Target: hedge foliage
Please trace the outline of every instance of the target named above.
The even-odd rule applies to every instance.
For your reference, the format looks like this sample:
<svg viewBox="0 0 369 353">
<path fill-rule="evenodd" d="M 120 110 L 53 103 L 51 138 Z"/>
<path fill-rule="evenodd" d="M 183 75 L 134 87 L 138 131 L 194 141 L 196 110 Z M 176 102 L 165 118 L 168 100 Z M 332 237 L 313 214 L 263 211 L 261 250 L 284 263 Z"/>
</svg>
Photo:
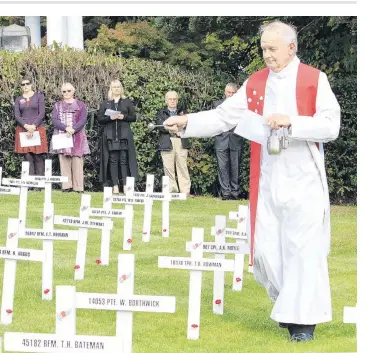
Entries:
<svg viewBox="0 0 369 353">
<path fill-rule="evenodd" d="M 60 87 L 63 82 L 70 82 L 76 87 L 76 96 L 88 105 L 88 122 L 86 126 L 91 151 L 91 155 L 85 158 L 85 190 L 103 190 L 98 180 L 100 141 L 101 128 L 96 118 L 100 103 L 106 98 L 110 82 L 113 78 L 118 78 L 123 82 L 126 95 L 135 102 L 138 119 L 132 126 L 135 136 L 135 143 L 138 154 L 139 174 L 138 187 L 142 188 L 145 183 L 146 174 L 150 173 L 154 174 L 158 186 L 161 182 L 163 171 L 161 159 L 156 147 L 158 137 L 156 131 L 150 132 L 147 128 L 148 122 L 155 122 L 156 112 L 165 106 L 164 95 L 168 90 L 175 90 L 179 93 L 180 101 L 190 112 L 209 108 L 212 102 L 222 96 L 223 86 L 212 77 L 183 71 L 159 62 L 136 59 L 127 59 L 58 48 L 51 50 L 47 48 L 40 48 L 21 53 L 0 52 L 0 100 L 1 114 L 0 133 L 4 175 L 15 177 L 20 176 L 21 156 L 14 153 L 14 142 L 15 122 L 11 100 L 20 94 L 20 78 L 25 75 L 32 77 L 37 89 L 45 93 L 46 107 L 46 125 L 50 142 L 53 129 L 50 125 L 51 121 L 51 113 L 54 103 L 61 98 Z M 216 161 L 207 140 L 193 142 L 188 163 L 193 183 L 193 192 L 200 193 L 211 191 L 216 179 Z M 57 155 L 48 155 L 53 158 L 54 173 L 60 173 Z"/>
<path fill-rule="evenodd" d="M 156 147 L 158 137 L 156 132 L 147 131 L 147 123 L 155 121 L 156 112 L 165 106 L 164 95 L 168 90 L 176 90 L 180 96 L 180 104 L 185 106 L 189 112 L 209 109 L 214 101 L 222 97 L 225 83 L 213 76 L 199 72 L 186 71 L 158 62 L 134 58 L 126 59 L 95 53 L 80 52 L 69 49 L 55 47 L 54 50 L 45 47 L 20 53 L 0 52 L 0 131 L 3 172 L 4 176 L 19 177 L 22 157 L 14 153 L 14 141 L 15 123 L 12 102 L 20 93 L 20 78 L 25 75 L 32 77 L 37 89 L 45 93 L 46 103 L 46 125 L 50 142 L 52 131 L 50 126 L 52 105 L 61 98 L 60 87 L 63 82 L 70 82 L 76 87 L 76 96 L 88 105 L 88 122 L 86 126 L 92 155 L 85 158 L 85 189 L 93 191 L 103 190 L 98 180 L 100 141 L 101 128 L 95 119 L 100 104 L 106 97 L 110 81 L 118 77 L 123 83 L 126 95 L 135 102 L 138 119 L 132 126 L 135 136 L 135 143 L 138 154 L 139 174 L 138 189 L 144 189 L 146 173 L 155 174 L 156 186 L 158 190 L 163 172 L 161 159 Z M 327 166 L 332 199 L 337 202 L 356 202 L 356 107 L 352 106 L 356 93 L 356 86 L 353 94 L 352 82 L 340 80 L 334 88 L 339 98 L 343 113 L 343 133 L 337 141 L 328 145 Z M 192 184 L 192 192 L 200 194 L 208 193 L 215 194 L 217 186 L 216 161 L 213 147 L 214 143 L 212 139 L 193 139 L 188 161 Z M 249 165 L 249 144 L 245 143 L 241 170 L 242 190 L 247 197 Z M 54 174 L 60 174 L 57 155 L 48 155 L 53 158 Z M 256 59 L 249 66 L 260 66 L 260 59 Z M 344 167 L 336 167 L 342 159 Z M 352 154 L 355 149 L 355 158 Z"/>
</svg>

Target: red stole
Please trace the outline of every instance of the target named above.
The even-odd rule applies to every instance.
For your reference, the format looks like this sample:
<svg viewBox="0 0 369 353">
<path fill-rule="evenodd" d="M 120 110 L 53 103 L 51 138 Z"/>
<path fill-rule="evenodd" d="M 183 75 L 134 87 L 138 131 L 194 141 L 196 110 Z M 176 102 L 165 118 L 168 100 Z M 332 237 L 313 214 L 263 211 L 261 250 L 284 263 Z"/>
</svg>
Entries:
<svg viewBox="0 0 369 353">
<path fill-rule="evenodd" d="M 316 109 L 316 100 L 320 70 L 304 64 L 300 63 L 298 68 L 296 90 L 297 111 L 300 116 L 314 116 Z M 254 240 L 256 217 L 260 175 L 261 153 L 261 145 L 251 141 L 250 166 L 250 186 L 249 191 L 250 213 L 251 232 L 250 247 L 250 267 L 254 262 Z M 270 70 L 266 68 L 250 76 L 247 82 L 246 91 L 246 95 L 248 99 L 248 109 L 263 116 L 263 112 L 266 84 Z"/>
</svg>

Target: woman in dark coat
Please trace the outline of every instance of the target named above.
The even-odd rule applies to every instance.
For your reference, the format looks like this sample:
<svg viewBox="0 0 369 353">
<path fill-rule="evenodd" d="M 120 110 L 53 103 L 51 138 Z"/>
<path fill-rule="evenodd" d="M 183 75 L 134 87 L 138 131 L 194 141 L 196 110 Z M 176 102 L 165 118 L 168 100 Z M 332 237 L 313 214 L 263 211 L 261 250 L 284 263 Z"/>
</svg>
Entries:
<svg viewBox="0 0 369 353">
<path fill-rule="evenodd" d="M 133 134 L 129 123 L 136 121 L 135 109 L 132 101 L 125 97 L 122 85 L 118 79 L 111 82 L 108 94 L 108 99 L 101 104 L 98 119 L 99 123 L 103 125 L 102 139 L 101 144 L 100 173 L 99 181 L 105 184 L 110 183 L 113 185 L 113 194 L 119 194 L 119 180 L 122 180 L 123 190 L 126 182 L 126 177 L 130 176 L 137 179 L 138 175 L 138 169 Z M 117 112 L 109 114 L 106 109 Z"/>
</svg>

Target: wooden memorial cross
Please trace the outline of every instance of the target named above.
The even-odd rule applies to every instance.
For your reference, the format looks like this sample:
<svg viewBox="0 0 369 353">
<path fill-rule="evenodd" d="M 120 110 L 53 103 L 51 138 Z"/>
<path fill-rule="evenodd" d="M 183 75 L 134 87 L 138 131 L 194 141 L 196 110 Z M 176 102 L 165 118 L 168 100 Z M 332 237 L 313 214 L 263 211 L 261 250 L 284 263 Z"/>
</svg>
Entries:
<svg viewBox="0 0 369 353">
<path fill-rule="evenodd" d="M 238 220 L 238 224 L 236 229 L 232 228 L 225 228 L 225 238 L 230 238 L 242 241 L 237 244 L 246 244 L 247 238 L 248 240 L 246 229 L 247 220 L 244 216 L 247 214 L 247 210 L 241 206 L 241 213 L 234 214 L 230 214 L 231 218 L 235 218 L 235 215 Z M 234 291 L 238 291 L 242 290 L 243 277 L 244 269 L 244 254 L 235 254 L 235 270 L 233 276 L 233 284 L 232 288 Z M 211 227 L 211 235 L 216 236 L 215 227 Z"/>
<path fill-rule="evenodd" d="M 19 210 L 19 214 L 18 218 L 20 221 L 20 226 L 25 227 L 27 210 L 28 187 L 34 187 L 43 188 L 45 185 L 44 181 L 27 181 L 29 174 L 29 162 L 25 161 L 22 164 L 21 179 L 4 178 L 3 177 L 1 181 L 3 185 L 12 185 L 20 187 Z M 13 187 L 9 189 L 14 189 Z"/>
<path fill-rule="evenodd" d="M 0 167 L 0 196 L 1 194 L 8 195 L 20 195 L 20 188 L 18 187 L 14 187 L 2 186 L 2 167 Z"/>
<path fill-rule="evenodd" d="M 68 226 L 79 227 L 79 238 L 77 244 L 76 263 L 74 267 L 75 272 L 74 277 L 75 280 L 83 280 L 84 278 L 86 256 L 87 244 L 87 239 L 88 229 L 107 229 L 111 230 L 113 227 L 113 223 L 111 220 L 107 220 L 89 219 L 89 210 L 91 202 L 91 195 L 82 194 L 81 201 L 80 213 L 80 217 L 73 217 L 58 215 L 54 215 L 54 224 L 58 224 Z"/>
<path fill-rule="evenodd" d="M 193 340 L 199 339 L 200 319 L 201 296 L 202 278 L 202 271 L 234 271 L 234 260 L 222 259 L 207 259 L 203 258 L 203 251 L 201 246 L 197 246 L 191 253 L 191 257 L 176 257 L 158 256 L 158 268 L 179 269 L 183 269 L 190 270 L 189 299 L 188 319 L 187 330 L 187 338 Z M 192 244 L 201 244 L 204 240 L 204 228 L 192 228 Z"/>
<path fill-rule="evenodd" d="M 43 224 L 43 229 L 25 228 L 20 230 L 19 234 L 19 238 L 32 239 L 38 239 L 43 241 L 43 249 L 46 254 L 45 260 L 42 266 L 42 300 L 52 300 L 53 296 L 53 243 L 55 240 L 70 241 L 78 241 L 79 237 L 78 231 L 74 230 L 54 230 L 53 224 L 54 214 L 54 203 L 44 203 Z"/>
<path fill-rule="evenodd" d="M 104 345 L 105 338 L 97 336 L 75 336 L 76 332 L 76 309 L 112 310 L 117 312 L 116 319 L 116 336 L 109 339 L 113 339 L 119 337 L 123 344 L 106 351 L 110 353 L 132 353 L 133 312 L 175 313 L 175 297 L 165 296 L 134 295 L 134 254 L 126 254 L 118 256 L 118 280 L 117 285 L 118 289 L 116 294 L 94 293 L 90 293 L 76 292 L 75 286 L 57 286 L 56 289 L 56 335 L 50 335 L 18 333 L 4 333 L 5 347 L 8 351 L 31 352 L 65 352 L 69 352 L 68 348 L 72 348 L 79 347 L 93 350 L 94 345 L 101 350 Z M 21 350 L 27 349 L 23 343 L 21 338 L 28 339 L 33 339 L 33 335 L 37 335 L 37 348 L 41 350 Z M 99 345 L 90 341 L 92 337 L 103 342 Z M 81 343 L 77 346 L 72 342 L 78 338 Z M 55 350 L 48 350 L 51 348 L 59 348 L 59 351 Z M 91 342 L 88 347 L 86 342 Z M 85 352 L 82 348 L 79 352 Z M 68 340 L 72 343 L 67 344 Z M 41 342 L 45 340 L 46 343 Z"/>
<path fill-rule="evenodd" d="M 112 209 L 112 187 L 104 187 L 104 193 L 103 208 L 89 208 L 89 215 L 96 217 L 104 217 L 103 220 L 106 221 L 110 221 L 112 217 L 117 218 L 126 218 L 126 210 Z M 111 230 L 112 229 L 104 228 L 102 230 L 101 243 L 100 258 L 96 260 L 96 263 L 105 266 L 109 265 L 110 242 Z M 124 226 L 126 227 L 127 223 L 125 221 Z"/>
<path fill-rule="evenodd" d="M 142 240 L 144 242 L 149 242 L 151 234 L 152 211 L 153 205 L 153 199 L 151 198 L 145 198 L 144 211 L 144 219 L 143 223 Z M 149 173 L 146 177 L 146 188 L 145 192 L 148 194 L 154 192 L 154 175 L 150 174 Z M 134 195 L 136 194 L 134 191 Z"/>
<path fill-rule="evenodd" d="M 45 191 L 45 204 L 50 204 L 52 201 L 52 184 L 55 183 L 61 183 L 68 182 L 68 177 L 62 176 L 53 176 L 52 173 L 52 160 L 50 159 L 46 159 L 45 162 L 45 175 L 43 176 L 34 175 L 32 176 L 26 176 L 28 177 L 24 179 L 30 181 L 42 181 L 46 184 L 44 185 Z"/>
<path fill-rule="evenodd" d="M 123 243 L 123 247 L 122 245 L 123 250 L 131 250 L 133 239 L 133 221 L 134 213 L 133 206 L 138 204 L 143 205 L 145 204 L 145 198 L 141 196 L 133 196 L 134 190 L 134 177 L 127 177 L 126 182 L 126 196 L 112 196 L 112 203 L 116 203 L 125 204 L 125 217 L 124 226 Z"/>
<path fill-rule="evenodd" d="M 10 218 L 8 220 L 8 229 L 6 241 L 6 247 L 0 247 L 0 257 L 5 259 L 4 269 L 3 284 L 1 310 L 1 323 L 7 325 L 12 323 L 14 300 L 17 260 L 39 261 L 43 262 L 46 256 L 45 252 L 41 250 L 25 249 L 18 248 L 18 233 L 20 230 L 20 222 L 18 219 Z"/>
<path fill-rule="evenodd" d="M 242 254 L 249 253 L 249 248 L 247 244 L 226 243 L 224 234 L 225 232 L 226 220 L 226 216 L 216 216 L 215 226 L 216 232 L 215 242 L 204 242 L 200 243 L 186 242 L 186 251 L 191 252 L 201 246 L 203 252 L 211 253 L 215 253 L 215 259 L 221 260 L 225 259 L 225 254 Z M 224 272 L 218 271 L 214 271 L 213 312 L 216 314 L 223 314 L 224 310 L 224 287 L 225 279 Z M 234 273 L 236 270 L 236 260 L 235 263 Z"/>
<path fill-rule="evenodd" d="M 4 332 L 4 351 L 9 352 L 61 353 L 85 353 L 89 352 L 112 353 L 123 352 L 123 342 L 121 337 L 109 336 L 100 336 L 76 335 L 76 310 L 75 287 L 67 286 L 56 286 L 56 334 L 31 333 L 19 332 Z"/>
<path fill-rule="evenodd" d="M 239 205 L 239 209 L 238 212 L 229 212 L 229 219 L 237 221 L 237 230 L 242 232 L 246 232 L 246 234 L 250 234 L 249 224 L 249 207 L 246 205 Z M 237 291 L 241 291 L 243 286 L 243 278 L 245 257 L 244 254 L 235 254 L 235 270 L 234 274 L 232 290 Z M 250 243 L 243 238 L 236 238 L 236 244 L 248 244 L 248 248 L 250 249 L 249 244 Z M 248 272 L 253 273 L 253 268 L 250 263 L 251 257 L 249 256 Z"/>
<path fill-rule="evenodd" d="M 169 237 L 169 202 L 173 200 L 186 200 L 186 194 L 182 193 L 169 193 L 169 176 L 163 176 L 162 181 L 162 192 L 153 192 L 154 176 L 148 175 L 146 192 L 134 192 L 133 195 L 139 197 L 144 197 L 145 201 L 149 205 L 145 208 L 144 223 L 143 238 L 142 238 L 144 242 L 148 242 L 150 239 L 150 232 L 146 231 L 149 229 L 151 232 L 151 227 L 152 205 L 153 201 L 162 201 L 162 237 Z"/>
<path fill-rule="evenodd" d="M 366 353 L 368 349 L 368 337 L 367 339 L 368 334 L 367 329 L 369 326 L 368 304 L 364 304 L 360 309 L 360 305 L 357 304 L 355 307 L 344 307 L 343 322 L 345 323 L 356 324 L 356 328 L 357 332 L 356 336 L 357 338 L 357 353 Z"/>
<path fill-rule="evenodd" d="M 165 237 L 169 237 L 170 227 L 170 207 L 169 202 L 175 200 L 186 200 L 188 196 L 184 193 L 170 193 L 170 186 L 169 177 L 167 176 L 163 176 L 162 181 L 162 193 L 166 195 L 170 195 L 170 200 L 166 199 L 163 200 L 162 205 L 162 236 Z"/>
<path fill-rule="evenodd" d="M 6 179 L 12 185 L 21 184 L 22 191 L 20 201 L 20 208 L 19 219 L 23 221 L 23 225 L 25 228 L 25 215 L 27 204 L 27 186 L 45 187 L 44 220 L 43 231 L 50 231 L 53 229 L 52 222 L 52 216 L 49 211 L 53 211 L 53 204 L 51 203 L 52 183 L 67 182 L 68 177 L 52 176 L 52 160 L 45 160 L 45 176 L 29 176 L 29 162 L 23 162 L 27 164 L 22 164 L 22 177 L 20 180 L 12 179 Z M 46 253 L 46 258 L 43 264 L 43 273 L 42 277 L 43 281 L 43 291 L 42 298 L 45 300 L 52 300 L 53 254 L 53 243 L 52 239 L 45 237 L 47 238 L 43 238 L 43 249 Z M 20 228 L 19 236 L 22 238 L 24 233 Z"/>
<path fill-rule="evenodd" d="M 120 254 L 118 258 L 117 294 L 95 293 L 72 293 L 71 289 L 68 295 L 67 291 L 64 296 L 65 298 L 69 297 L 75 300 L 75 305 L 76 309 L 112 310 L 117 312 L 116 319 L 116 337 L 122 337 L 124 347 L 122 353 L 132 353 L 132 347 L 133 317 L 133 312 L 145 312 L 168 313 L 174 313 L 176 299 L 172 296 L 162 296 L 134 295 L 134 266 L 135 258 L 134 254 Z M 76 312 L 71 312 L 68 318 L 73 321 L 73 316 Z"/>
</svg>

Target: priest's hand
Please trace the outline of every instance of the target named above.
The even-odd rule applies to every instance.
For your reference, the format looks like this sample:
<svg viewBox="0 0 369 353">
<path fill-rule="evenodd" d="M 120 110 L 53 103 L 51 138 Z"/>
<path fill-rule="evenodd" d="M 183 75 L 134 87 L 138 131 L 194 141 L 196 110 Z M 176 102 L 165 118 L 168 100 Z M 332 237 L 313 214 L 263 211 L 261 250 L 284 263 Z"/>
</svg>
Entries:
<svg viewBox="0 0 369 353">
<path fill-rule="evenodd" d="M 183 130 L 186 126 L 187 124 L 187 120 L 188 120 L 186 115 L 181 115 L 183 116 L 172 116 L 165 120 L 163 124 L 165 129 L 171 132 L 176 133 Z"/>
<path fill-rule="evenodd" d="M 289 127 L 291 124 L 289 117 L 290 116 L 279 114 L 271 114 L 266 120 L 266 124 L 270 126 L 273 130 L 277 130 L 282 127 Z"/>
</svg>

